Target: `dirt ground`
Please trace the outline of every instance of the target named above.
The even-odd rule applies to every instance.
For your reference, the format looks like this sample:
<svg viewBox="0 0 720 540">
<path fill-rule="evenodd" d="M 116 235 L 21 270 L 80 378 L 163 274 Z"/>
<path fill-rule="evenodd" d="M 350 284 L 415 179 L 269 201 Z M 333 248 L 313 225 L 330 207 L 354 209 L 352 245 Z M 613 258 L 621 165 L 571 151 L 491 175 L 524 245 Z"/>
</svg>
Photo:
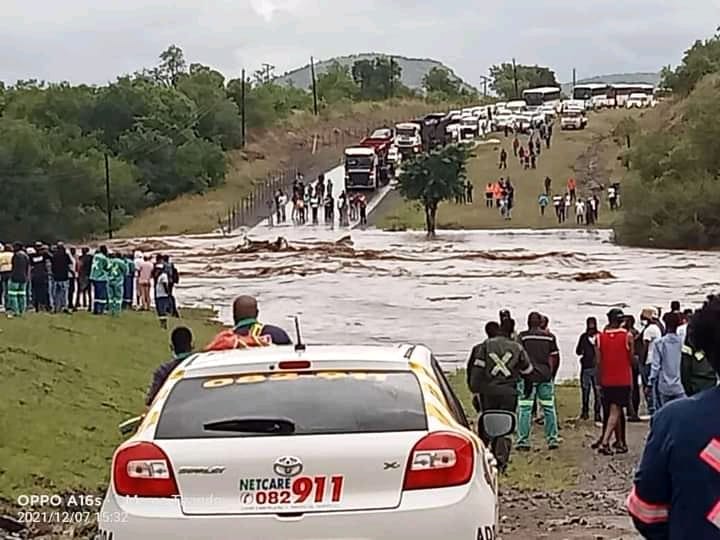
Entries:
<svg viewBox="0 0 720 540">
<path fill-rule="evenodd" d="M 640 457 L 648 427 L 647 423 L 628 424 L 628 454 L 609 457 L 603 456 L 590 448 L 600 430 L 591 422 L 577 428 L 582 434 L 582 447 L 573 449 L 576 459 L 583 466 L 577 471 L 576 486 L 570 489 L 546 491 L 540 490 L 525 490 L 509 487 L 503 488 L 501 483 L 501 528 L 499 538 L 503 540 L 530 540 L 541 539 L 564 540 L 633 540 L 643 538 L 636 534 L 624 506 L 625 500 L 631 488 L 634 468 Z"/>
</svg>

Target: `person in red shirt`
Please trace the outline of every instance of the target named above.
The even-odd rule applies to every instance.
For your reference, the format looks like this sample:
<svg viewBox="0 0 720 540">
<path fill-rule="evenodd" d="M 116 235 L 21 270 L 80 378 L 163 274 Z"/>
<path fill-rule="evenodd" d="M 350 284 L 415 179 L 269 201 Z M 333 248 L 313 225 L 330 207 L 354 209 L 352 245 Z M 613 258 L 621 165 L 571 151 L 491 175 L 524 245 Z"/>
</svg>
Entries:
<svg viewBox="0 0 720 540">
<path fill-rule="evenodd" d="M 604 431 L 597 447 L 599 452 L 604 455 L 612 455 L 613 451 L 610 447 L 610 439 L 614 432 L 616 440 L 614 448 L 617 453 L 627 453 L 625 408 L 629 406 L 632 384 L 633 337 L 623 326 L 624 314 L 622 310 L 615 308 L 609 311 L 608 316 L 609 325 L 598 336 L 596 348 L 599 372 L 599 379 L 604 411 Z"/>
</svg>

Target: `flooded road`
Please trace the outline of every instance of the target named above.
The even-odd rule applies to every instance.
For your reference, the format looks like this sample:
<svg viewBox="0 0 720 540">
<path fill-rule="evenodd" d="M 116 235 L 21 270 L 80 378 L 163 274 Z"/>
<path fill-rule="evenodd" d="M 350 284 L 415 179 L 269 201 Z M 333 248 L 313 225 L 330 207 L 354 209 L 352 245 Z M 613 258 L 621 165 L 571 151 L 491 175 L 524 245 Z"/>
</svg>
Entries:
<svg viewBox="0 0 720 540">
<path fill-rule="evenodd" d="M 262 320 L 293 329 L 289 316 L 300 315 L 305 339 L 309 342 L 342 344 L 411 342 L 428 344 L 447 367 L 462 365 L 472 345 L 483 338 L 484 323 L 496 317 L 500 308 L 509 308 L 522 330 L 528 312 L 534 309 L 550 316 L 550 328 L 558 337 L 562 352 L 560 376 L 575 378 L 579 366 L 573 349 L 586 317 L 594 314 L 602 323 L 610 306 L 620 306 L 636 315 L 644 305 L 667 307 L 673 298 L 694 306 L 707 294 L 720 288 L 717 253 L 655 251 L 623 248 L 609 243 L 609 231 L 556 230 L 530 231 L 441 231 L 437 241 L 427 242 L 422 232 L 390 233 L 373 230 L 334 231 L 321 227 L 271 229 L 263 224 L 250 232 L 253 239 L 275 239 L 280 233 L 290 241 L 289 250 L 242 253 L 236 249 L 243 237 L 188 237 L 157 239 L 155 248 L 170 253 L 183 276 L 177 294 L 181 304 L 216 308 L 225 323 L 231 320 L 229 305 L 237 294 L 250 294 L 259 297 Z M 353 243 L 338 245 L 331 243 L 348 234 Z"/>
</svg>

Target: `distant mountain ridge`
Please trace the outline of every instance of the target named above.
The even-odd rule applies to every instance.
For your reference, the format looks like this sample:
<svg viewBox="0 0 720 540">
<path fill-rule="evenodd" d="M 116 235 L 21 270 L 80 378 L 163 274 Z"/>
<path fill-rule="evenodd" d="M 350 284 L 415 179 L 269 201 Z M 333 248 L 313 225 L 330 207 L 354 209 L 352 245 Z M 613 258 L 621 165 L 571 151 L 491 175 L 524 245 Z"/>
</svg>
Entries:
<svg viewBox="0 0 720 540">
<path fill-rule="evenodd" d="M 601 75 L 578 80 L 575 84 L 607 83 L 608 84 L 634 83 L 651 84 L 658 86 L 661 80 L 661 76 L 660 72 L 637 72 L 633 73 L 628 73 Z M 572 82 L 561 84 L 563 92 L 568 95 L 572 92 Z"/>
<path fill-rule="evenodd" d="M 439 61 L 427 58 L 411 58 L 398 55 L 392 55 L 373 52 L 342 56 L 315 62 L 315 68 L 316 76 L 326 71 L 333 62 L 337 61 L 343 65 L 351 67 L 358 60 L 373 60 L 378 57 L 390 57 L 402 68 L 401 83 L 412 89 L 420 89 L 425 75 L 435 67 L 447 70 L 453 78 L 460 81 L 465 87 L 472 88 L 469 84 L 456 74 L 453 69 Z M 311 85 L 311 72 L 309 64 L 276 77 L 275 82 L 282 84 L 291 84 L 299 88 L 308 89 Z"/>
</svg>

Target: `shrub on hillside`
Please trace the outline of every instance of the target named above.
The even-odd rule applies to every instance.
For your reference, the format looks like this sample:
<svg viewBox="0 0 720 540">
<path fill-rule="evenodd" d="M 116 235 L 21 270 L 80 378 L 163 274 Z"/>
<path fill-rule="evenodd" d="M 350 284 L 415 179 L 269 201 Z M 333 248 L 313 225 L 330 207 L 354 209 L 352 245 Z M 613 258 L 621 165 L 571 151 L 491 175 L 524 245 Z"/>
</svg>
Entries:
<svg viewBox="0 0 720 540">
<path fill-rule="evenodd" d="M 684 103 L 685 113 L 679 130 L 645 133 L 637 136 L 628 155 L 632 173 L 623 186 L 623 213 L 615 228 L 616 239 L 621 243 L 633 245 L 673 248 L 711 248 L 720 245 L 720 153 L 716 150 L 720 136 L 720 83 L 714 76 L 700 82 Z"/>
</svg>

